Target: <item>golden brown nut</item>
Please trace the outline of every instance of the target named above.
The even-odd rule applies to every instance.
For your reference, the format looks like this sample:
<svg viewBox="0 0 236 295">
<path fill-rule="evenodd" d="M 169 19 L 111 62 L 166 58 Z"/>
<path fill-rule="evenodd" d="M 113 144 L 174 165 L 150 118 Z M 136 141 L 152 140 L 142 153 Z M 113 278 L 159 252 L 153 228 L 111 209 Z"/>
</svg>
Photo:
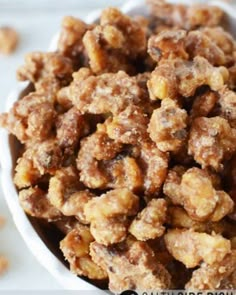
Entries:
<svg viewBox="0 0 236 295">
<path fill-rule="evenodd" d="M 154 239 L 163 235 L 165 230 L 165 228 L 163 224 L 166 220 L 166 216 L 167 206 L 166 201 L 163 199 L 152 199 L 147 205 L 137 216 L 132 222 L 129 228 L 129 232 L 139 240 L 144 241 L 151 239 Z"/>
<path fill-rule="evenodd" d="M 197 96 L 195 96 L 190 114 L 190 119 L 192 120 L 198 117 L 207 117 L 211 112 L 214 108 L 218 100 L 218 96 L 217 93 L 210 90 L 207 90 L 206 92 Z"/>
<path fill-rule="evenodd" d="M 18 34 L 13 27 L 3 26 L 1 27 L 0 28 L 0 53 L 6 54 L 6 55 L 10 54 L 14 52 L 17 46 L 19 38 Z"/>
<path fill-rule="evenodd" d="M 130 73 L 134 71 L 134 69 L 128 59 L 135 59 L 138 55 L 143 54 L 146 48 L 146 40 L 145 31 L 138 22 L 126 15 L 125 15 L 115 8 L 107 8 L 102 13 L 100 20 L 100 25 L 96 26 L 93 30 L 87 32 L 84 37 L 83 41 L 87 54 L 89 58 L 90 66 L 94 73 L 115 72 L 122 70 L 126 71 Z"/>
<path fill-rule="evenodd" d="M 4 114 L 0 114 L 0 125 L 16 136 L 21 143 L 25 143 L 29 140 L 34 141 L 40 141 L 44 140 L 48 138 L 52 132 L 53 127 L 56 114 L 53 103 L 47 99 L 44 95 L 40 95 L 35 93 L 31 93 L 15 103 L 9 112 Z"/>
<path fill-rule="evenodd" d="M 68 57 L 73 60 L 73 63 L 75 63 L 75 66 L 79 65 L 81 57 L 82 52 L 84 49 L 82 41 L 82 39 L 87 30 L 92 27 L 88 25 L 81 20 L 77 18 L 71 16 L 67 16 L 63 18 L 62 22 L 62 26 L 58 42 L 58 51 L 65 56 Z"/>
<path fill-rule="evenodd" d="M 185 42 L 186 50 L 189 55 L 190 58 L 192 59 L 197 56 L 199 56 L 203 57 L 209 61 L 212 65 L 218 66 L 226 64 L 227 60 L 227 59 L 223 50 L 213 41 L 205 34 L 201 31 L 197 30 L 198 31 L 193 31 L 189 32 L 186 38 Z"/>
<path fill-rule="evenodd" d="M 190 217 L 195 220 L 199 221 L 203 221 L 210 220 L 214 222 L 221 220 L 223 217 L 232 212 L 234 203 L 228 194 L 223 191 L 215 191 L 211 178 L 207 172 L 198 168 L 191 168 L 184 172 L 179 168 L 175 168 L 169 172 L 164 187 L 164 192 L 171 200 L 175 204 L 182 205 L 185 209 Z"/>
<path fill-rule="evenodd" d="M 88 223 L 85 217 L 84 212 L 85 205 L 95 196 L 87 190 L 85 190 L 83 186 L 80 182 L 78 173 L 75 168 L 71 167 L 66 168 L 62 168 L 61 170 L 57 170 L 54 176 L 50 178 L 48 193 L 48 198 L 51 204 L 60 211 L 66 216 L 76 216 L 80 222 L 84 223 L 84 224 Z"/>
<path fill-rule="evenodd" d="M 98 279 L 98 280 L 106 278 L 107 276 L 106 272 L 99 267 L 96 263 L 94 263 L 89 254 L 89 249 L 90 243 L 94 241 L 94 240 L 90 232 L 88 227 L 80 225 L 77 225 L 77 227 L 69 232 L 66 236 L 60 243 L 60 248 L 62 251 L 66 260 L 70 263 L 70 268 L 72 272 L 78 275 L 82 275 L 87 277 L 91 279 Z"/>
<path fill-rule="evenodd" d="M 231 245 L 229 240 L 225 239 L 220 235 L 209 235 L 205 233 L 198 233 L 191 230 L 181 229 L 172 229 L 167 232 L 164 237 L 167 248 L 174 258 L 181 262 L 188 268 L 192 268 L 198 265 L 203 261 L 211 265 L 212 264 L 219 262 L 231 251 Z"/>
<path fill-rule="evenodd" d="M 148 195 L 154 195 L 158 193 L 167 175 L 168 163 L 169 158 L 167 153 L 162 153 L 152 141 L 143 143 L 141 147 L 140 156 L 138 160 L 141 169 L 142 169 L 144 177 L 144 181 L 143 185 L 145 194 Z"/>
<path fill-rule="evenodd" d="M 222 284 L 224 280 L 230 277 L 235 270 L 236 258 L 236 250 L 233 250 L 233 251 L 225 256 L 223 260 L 214 263 L 214 264 L 210 265 L 203 263 L 200 268 L 194 271 L 191 280 L 187 283 L 185 287 L 186 289 L 203 290 L 212 290 L 223 289 L 221 284 Z"/>
<path fill-rule="evenodd" d="M 122 149 L 122 144 L 116 142 L 107 136 L 105 128 L 102 124 L 98 126 L 98 130 L 94 133 L 81 141 L 80 149 L 78 154 L 77 163 L 77 167 L 80 172 L 80 179 L 87 187 L 92 188 L 104 188 L 108 187 L 110 179 L 104 166 L 103 160 L 105 161 L 113 159 Z"/>
<path fill-rule="evenodd" d="M 229 123 L 231 127 L 236 128 L 236 94 L 235 92 L 230 90 L 225 87 L 226 88 L 222 88 L 219 92 L 219 100 L 218 102 L 220 107 L 219 114 L 219 115 L 227 120 L 228 120 Z"/>
<path fill-rule="evenodd" d="M 107 122 L 107 132 L 108 136 L 117 142 L 120 142 L 124 144 L 131 144 L 136 145 L 146 140 L 148 136 L 147 131 L 147 125 L 149 121 L 147 115 L 143 113 L 140 107 L 136 106 L 130 105 L 124 111 L 119 113 L 117 116 L 113 116 L 112 120 Z"/>
<path fill-rule="evenodd" d="M 158 62 L 162 60 L 169 59 L 174 59 L 179 58 L 184 59 L 188 59 L 188 54 L 185 49 L 185 40 L 187 33 L 185 30 L 174 30 L 170 29 L 172 30 L 165 30 L 156 35 L 151 36 L 148 42 L 148 52 L 152 58 L 154 60 Z"/>
<path fill-rule="evenodd" d="M 1 255 L 0 256 L 0 276 L 4 274 L 7 270 L 9 265 L 9 262 L 6 257 L 5 257 Z"/>
<path fill-rule="evenodd" d="M 37 82 L 42 79 L 50 77 L 54 77 L 60 80 L 70 80 L 73 70 L 71 60 L 63 56 L 59 53 L 53 52 L 45 52 L 47 53 L 39 52 L 32 52 L 34 53 L 27 54 L 25 58 L 25 65 L 21 66 L 17 72 L 17 78 L 21 81 L 25 81 L 27 80 L 33 82 Z"/>
<path fill-rule="evenodd" d="M 219 8 L 215 6 L 210 6 L 203 4 L 187 5 L 167 3 L 165 0 L 146 0 L 151 9 L 151 14 L 152 14 L 159 19 L 163 20 L 167 24 L 174 26 L 176 26 L 187 29 L 187 30 L 201 26 L 206 26 L 213 27 L 220 24 L 220 22 L 223 16 L 223 11 Z"/>
<path fill-rule="evenodd" d="M 19 201 L 21 206 L 25 212 L 31 216 L 39 218 L 47 219 L 49 221 L 61 218 L 61 214 L 59 210 L 52 205 L 49 200 L 47 195 L 44 191 L 37 187 L 30 187 L 30 188 L 22 190 L 19 193 Z"/>
<path fill-rule="evenodd" d="M 152 140 L 154 141 L 159 149 L 164 152 L 171 151 L 176 151 L 180 149 L 181 145 L 183 145 L 187 137 L 187 133 L 186 129 L 188 116 L 186 111 L 178 106 L 176 102 L 172 100 L 167 98 L 167 99 L 162 100 L 161 107 L 153 111 L 148 128 L 148 131 Z"/>
<path fill-rule="evenodd" d="M 147 85 L 148 85 L 149 92 L 151 99 L 160 99 L 169 98 L 174 99 L 181 95 L 185 97 L 193 96 L 195 93 L 197 88 L 203 85 L 209 85 L 211 89 L 216 91 L 222 88 L 224 84 L 228 78 L 228 70 L 224 67 L 213 67 L 204 57 L 196 56 L 193 61 L 175 60 L 167 60 L 156 68 L 152 73 Z"/>
<path fill-rule="evenodd" d="M 38 169 L 34 167 L 34 164 L 31 158 L 30 160 L 26 152 L 21 158 L 18 158 L 16 167 L 15 168 L 14 183 L 19 189 L 28 187 L 36 184 L 37 182 L 41 177 L 41 175 Z"/>
<path fill-rule="evenodd" d="M 126 238 L 128 227 L 127 221 L 126 217 L 135 215 L 138 211 L 139 202 L 139 198 L 127 189 L 123 188 L 124 189 L 118 189 L 112 190 L 101 196 L 97 198 L 94 198 L 88 202 L 85 206 L 85 214 L 86 218 L 91 224 L 91 232 L 97 242 L 106 245 L 117 243 L 122 241 Z"/>
<path fill-rule="evenodd" d="M 168 288 L 170 287 L 170 276 L 168 272 L 164 267 L 164 266 L 154 259 L 154 253 L 148 245 L 144 242 L 129 240 L 124 241 L 126 242 L 113 246 L 106 247 L 95 242 L 90 245 L 90 253 L 94 261 L 108 273 L 109 279 L 109 287 L 112 292 L 120 292 L 124 290 L 133 290 L 137 289 L 142 290 L 156 290 Z"/>
<path fill-rule="evenodd" d="M 81 115 L 79 111 L 74 107 L 73 107 L 65 113 L 61 115 L 57 118 L 56 126 L 57 138 L 59 146 L 66 152 L 73 154 L 75 149 L 77 148 L 79 141 L 82 136 L 87 135 L 89 131 L 89 127 L 83 115 Z"/>
<path fill-rule="evenodd" d="M 229 159 L 236 150 L 236 129 L 231 128 L 227 120 L 219 117 L 207 118 L 203 117 L 199 117 L 194 120 L 190 131 L 190 135 L 188 149 L 189 153 L 193 156 L 196 162 L 200 164 L 203 168 L 208 167 L 212 167 L 217 170 L 220 170 L 222 166 L 222 161 Z"/>
<path fill-rule="evenodd" d="M 103 74 L 99 76 L 90 76 L 84 79 L 80 75 L 80 70 L 77 75 L 73 75 L 74 79 L 70 87 L 70 97 L 74 106 L 76 106 L 81 113 L 104 114 L 110 113 L 117 114 L 125 109 L 128 105 L 133 104 L 135 105 L 139 103 L 141 98 L 142 92 L 140 88 L 137 83 L 136 79 L 128 76 L 125 72 L 121 71 L 117 73 L 111 73 Z M 77 83 L 77 78 L 79 80 Z"/>
</svg>

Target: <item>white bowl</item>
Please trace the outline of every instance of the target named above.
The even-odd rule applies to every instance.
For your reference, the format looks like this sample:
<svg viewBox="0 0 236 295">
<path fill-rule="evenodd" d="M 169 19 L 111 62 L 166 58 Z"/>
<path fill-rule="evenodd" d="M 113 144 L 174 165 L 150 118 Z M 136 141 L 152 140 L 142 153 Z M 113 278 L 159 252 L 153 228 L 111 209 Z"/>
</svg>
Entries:
<svg viewBox="0 0 236 295">
<path fill-rule="evenodd" d="M 12 178 L 17 154 L 17 146 L 16 141 L 13 136 L 9 135 L 5 130 L 0 130 L 0 141 L 1 145 L 0 160 L 2 171 L 1 176 L 2 186 L 5 198 L 17 228 L 31 252 L 37 259 L 58 281 L 65 289 L 78 290 L 93 290 L 97 292 L 100 291 L 97 287 L 74 275 L 68 269 L 49 248 L 43 240 L 45 238 L 39 232 L 36 225 L 29 220 L 20 206 L 18 200 L 18 194 Z M 209 5 L 215 5 L 223 9 L 227 15 L 227 24 L 229 29 L 233 34 L 236 27 L 236 10 L 229 5 L 220 1 L 209 1 Z M 142 0 L 129 0 L 121 9 L 122 11 L 130 15 L 135 14 L 147 15 L 147 10 L 144 5 Z M 10 109 L 15 101 L 17 101 L 27 89 L 28 82 L 19 82 L 14 90 L 9 95 L 6 102 L 6 112 Z M 86 21 L 91 23 L 97 20 L 101 12 L 102 11 L 95 11 L 88 15 Z M 52 51 L 57 48 L 58 34 L 56 34 L 52 40 L 49 50 Z M 172 3 L 182 3 L 189 4 L 188 0 L 179 1 L 175 0 L 171 0 Z"/>
</svg>

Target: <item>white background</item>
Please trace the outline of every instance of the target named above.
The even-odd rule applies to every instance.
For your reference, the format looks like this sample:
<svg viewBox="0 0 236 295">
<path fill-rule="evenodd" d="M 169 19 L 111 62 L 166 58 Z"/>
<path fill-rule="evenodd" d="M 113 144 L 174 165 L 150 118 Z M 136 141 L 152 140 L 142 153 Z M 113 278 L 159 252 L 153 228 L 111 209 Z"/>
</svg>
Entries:
<svg viewBox="0 0 236 295">
<path fill-rule="evenodd" d="M 18 66 L 23 63 L 24 54 L 30 51 L 46 50 L 53 34 L 58 31 L 62 17 L 65 15 L 72 15 L 84 18 L 92 9 L 102 7 L 114 5 L 118 6 L 125 2 L 121 0 L 66 0 L 62 1 L 58 0 L 0 0 L 0 25 L 7 25 L 15 27 L 20 35 L 20 42 L 16 52 L 12 55 L 7 57 L 0 55 L 0 112 L 4 111 L 4 104 L 9 91 L 14 88 L 16 82 L 15 77 L 15 72 Z M 0 232 L 0 254 L 6 255 L 10 261 L 10 266 L 9 270 L 4 276 L 0 277 L 0 290 L 13 289 L 61 289 L 59 283 L 43 268 L 38 263 L 26 247 L 18 232 L 17 232 L 5 203 L 0 186 L 0 214 L 7 218 L 6 226 Z M 1 142 L 0 144 L 0 153 L 1 151 Z"/>
<path fill-rule="evenodd" d="M 20 37 L 20 41 L 19 46 L 14 54 L 9 56 L 4 56 L 0 55 L 0 112 L 4 112 L 4 104 L 9 91 L 14 88 L 16 82 L 15 75 L 17 67 L 23 63 L 24 54 L 30 51 L 46 50 L 53 34 L 59 30 L 62 17 L 65 15 L 73 15 L 81 17 L 85 17 L 92 9 L 105 6 L 109 2 L 109 5 L 120 5 L 125 2 L 120 0 L 109 1 L 97 0 L 93 1 L 89 0 L 67 0 L 63 1 L 57 0 L 36 1 L 32 0 L 0 0 L 0 25 L 7 25 L 15 27 L 19 33 Z M 5 227 L 0 232 L 0 254 L 6 255 L 10 261 L 10 266 L 9 270 L 4 276 L 0 277 L 0 290 L 13 289 L 60 289 L 61 287 L 49 273 L 42 267 L 38 263 L 26 247 L 21 237 L 15 227 L 3 197 L 2 191 L 0 186 L 0 215 L 6 217 L 7 222 Z M 0 153 L 1 151 L 1 142 L 0 144 Z"/>
</svg>

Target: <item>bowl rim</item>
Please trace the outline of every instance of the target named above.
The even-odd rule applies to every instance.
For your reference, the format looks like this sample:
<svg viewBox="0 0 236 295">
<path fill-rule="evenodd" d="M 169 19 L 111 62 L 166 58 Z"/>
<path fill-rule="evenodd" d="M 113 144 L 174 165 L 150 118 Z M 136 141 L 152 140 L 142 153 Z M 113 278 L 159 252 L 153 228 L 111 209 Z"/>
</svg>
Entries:
<svg viewBox="0 0 236 295">
<path fill-rule="evenodd" d="M 18 200 L 18 194 L 16 189 L 12 180 L 13 162 L 10 147 L 10 136 L 6 130 L 0 129 L 0 141 L 1 145 L 0 162 L 1 181 L 3 193 L 4 196 L 12 217 L 17 229 L 30 251 L 36 259 L 58 282 L 64 289 L 73 290 L 88 290 L 104 293 L 105 292 L 92 284 L 73 274 L 69 270 L 49 249 L 36 232 L 33 226 L 20 206 Z M 28 82 L 17 82 L 14 89 L 11 91 L 6 100 L 4 111 L 8 111 L 12 106 L 14 102 L 18 100 L 21 93 L 28 86 Z M 144 0 L 129 0 L 120 8 L 123 13 L 131 13 L 133 9 L 142 9 L 144 6 Z M 236 9 L 229 4 L 221 1 L 208 1 L 208 5 L 214 5 L 220 7 L 224 12 L 236 20 Z M 91 11 L 84 20 L 88 23 L 91 23 L 97 20 L 101 13 L 102 9 Z M 56 49 L 59 36 L 59 32 L 53 36 L 48 51 L 52 51 Z M 189 4 L 189 0 L 170 0 L 171 3 L 178 3 Z M 196 3 L 204 2 L 204 0 L 200 0 Z"/>
</svg>

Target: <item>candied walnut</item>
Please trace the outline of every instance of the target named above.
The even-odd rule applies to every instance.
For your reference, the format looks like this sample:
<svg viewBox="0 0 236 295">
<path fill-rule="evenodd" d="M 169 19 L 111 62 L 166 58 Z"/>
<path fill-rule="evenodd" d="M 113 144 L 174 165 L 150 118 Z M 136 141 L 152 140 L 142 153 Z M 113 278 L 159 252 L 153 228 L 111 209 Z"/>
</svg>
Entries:
<svg viewBox="0 0 236 295">
<path fill-rule="evenodd" d="M 100 25 L 96 26 L 93 30 L 87 31 L 83 39 L 83 41 L 89 60 L 91 68 L 94 73 L 115 72 L 122 70 L 126 71 L 130 73 L 134 71 L 134 69 L 131 64 L 130 60 L 134 59 L 139 55 L 144 53 L 146 48 L 146 42 L 145 29 L 136 21 L 128 16 L 123 14 L 117 8 L 107 8 L 102 13 L 100 20 Z"/>
<path fill-rule="evenodd" d="M 59 220 L 53 221 L 52 224 L 65 236 L 74 229 L 75 229 L 82 224 L 78 221 L 78 219 L 73 216 L 68 217 L 66 216 L 62 216 Z"/>
<path fill-rule="evenodd" d="M 148 136 L 147 131 L 147 125 L 149 121 L 147 115 L 143 113 L 142 109 L 136 106 L 130 105 L 122 112 L 120 112 L 117 116 L 113 116 L 110 122 L 108 120 L 107 128 L 107 132 L 108 136 L 117 142 L 120 142 L 124 144 L 131 144 L 135 145 L 141 142 L 145 141 Z"/>
<path fill-rule="evenodd" d="M 90 243 L 94 241 L 94 240 L 90 232 L 88 227 L 80 225 L 77 225 L 77 227 L 69 232 L 66 236 L 60 243 L 60 248 L 62 251 L 66 260 L 70 263 L 70 268 L 72 272 L 78 275 L 82 275 L 86 276 L 91 279 L 105 279 L 107 276 L 106 272 L 99 267 L 96 263 L 94 263 L 89 253 L 89 247 Z"/>
<path fill-rule="evenodd" d="M 195 97 L 194 100 L 191 111 L 190 112 L 190 116 L 191 120 L 192 120 L 198 117 L 207 117 L 211 112 L 214 108 L 218 100 L 218 96 L 217 93 L 210 90 L 207 90 L 206 92 Z"/>
<path fill-rule="evenodd" d="M 236 87 L 236 64 L 234 64 L 234 65 L 228 68 L 229 74 L 229 79 L 227 83 L 227 84 L 229 88 L 230 89 L 235 91 Z"/>
<path fill-rule="evenodd" d="M 67 152 L 71 153 L 73 154 L 75 149 L 77 148 L 80 138 L 88 134 L 89 130 L 89 126 L 85 120 L 83 115 L 81 115 L 79 111 L 74 107 L 73 107 L 65 113 L 59 116 L 56 123 L 57 133 L 57 138 L 59 146 Z"/>
<path fill-rule="evenodd" d="M 139 165 L 143 172 L 144 178 L 144 185 L 143 183 L 145 194 L 148 195 L 157 194 L 159 191 L 162 185 L 165 180 L 167 174 L 168 162 L 169 158 L 167 153 L 164 153 L 159 150 L 153 142 L 144 142 L 141 147 L 140 156 L 138 160 Z"/>
<path fill-rule="evenodd" d="M 220 116 L 225 118 L 230 123 L 231 127 L 236 128 L 236 94 L 235 92 L 230 90 L 225 87 L 219 91 L 219 99 L 218 103 L 220 107 L 219 114 Z"/>
<path fill-rule="evenodd" d="M 49 77 L 41 79 L 34 84 L 35 90 L 36 93 L 45 96 L 49 101 L 56 102 L 57 97 L 57 93 L 63 85 L 62 85 L 63 83 L 56 78 L 54 77 L 50 77 L 49 75 Z"/>
<path fill-rule="evenodd" d="M 144 242 L 130 240 L 126 240 L 124 243 L 114 246 L 106 247 L 95 242 L 92 243 L 90 247 L 90 253 L 94 261 L 107 272 L 109 279 L 109 287 L 112 292 L 120 292 L 124 290 L 132 290 L 136 289 L 143 290 L 151 290 L 168 289 L 170 286 L 170 281 L 171 279 L 169 274 L 165 267 L 156 260 L 154 253 L 148 245 Z"/>
<path fill-rule="evenodd" d="M 60 211 L 66 216 L 75 216 L 80 222 L 84 223 L 88 223 L 85 217 L 84 212 L 85 205 L 95 196 L 87 190 L 85 190 L 83 186 L 80 182 L 78 173 L 75 168 L 71 167 L 67 167 L 69 168 L 64 168 L 57 170 L 54 176 L 50 178 L 48 193 L 48 198 L 51 204 Z"/>
<path fill-rule="evenodd" d="M 5 55 L 11 54 L 14 52 L 18 44 L 19 38 L 18 34 L 13 27 L 3 26 L 1 27 L 0 28 L 0 53 L 7 54 Z"/>
<path fill-rule="evenodd" d="M 224 28 L 217 26 L 219 27 L 204 27 L 200 30 L 206 35 L 227 55 L 232 55 L 234 50 L 235 50 L 235 41 L 231 34 L 230 34 L 223 29 Z"/>
<path fill-rule="evenodd" d="M 166 220 L 166 216 L 167 206 L 166 201 L 163 199 L 152 199 L 147 205 L 147 207 L 142 210 L 132 222 L 129 228 L 129 232 L 139 240 L 144 241 L 145 241 L 149 239 L 154 239 L 163 235 L 165 230 L 165 228 L 163 224 Z"/>
<path fill-rule="evenodd" d="M 34 163 L 33 163 L 32 159 L 28 158 L 28 153 L 24 153 L 22 157 L 17 159 L 17 164 L 15 168 L 14 183 L 19 189 L 28 187 L 32 185 L 35 185 L 37 182 L 41 177 L 41 175 L 38 169 L 34 167 Z"/>
<path fill-rule="evenodd" d="M 112 161 L 105 164 L 106 169 L 110 179 L 110 182 L 106 185 L 110 188 L 128 188 L 130 191 L 135 192 L 139 192 L 143 190 L 143 174 L 137 162 L 137 160 L 131 157 L 127 156 L 120 159 L 118 154 L 117 160 L 116 158 Z"/>
<path fill-rule="evenodd" d="M 106 188 L 109 181 L 109 177 L 102 167 L 104 166 L 102 160 L 111 160 L 120 152 L 122 148 L 122 144 L 116 142 L 108 137 L 105 131 L 103 125 L 98 125 L 98 130 L 94 133 L 81 141 L 80 149 L 78 154 L 77 163 L 77 167 L 80 172 L 80 179 L 87 187 L 92 188 Z"/>
<path fill-rule="evenodd" d="M 60 80 L 70 80 L 73 70 L 71 60 L 63 56 L 59 53 L 53 52 L 45 52 L 47 53 L 39 52 L 32 52 L 34 53 L 27 54 L 25 58 L 25 64 L 19 68 L 17 72 L 17 76 L 18 80 L 23 81 L 29 80 L 34 83 L 45 78 L 48 79 L 48 77 L 54 77 Z"/>
<path fill-rule="evenodd" d="M 52 174 L 59 168 L 61 167 L 62 161 L 62 152 L 56 140 L 54 139 L 49 139 L 44 141 L 30 146 L 26 151 L 26 158 L 32 159 L 34 167 L 40 172 L 41 176 L 42 175 L 47 173 Z"/>
<path fill-rule="evenodd" d="M 210 166 L 217 170 L 220 170 L 222 166 L 222 161 L 229 159 L 236 150 L 236 130 L 230 127 L 228 121 L 223 118 L 219 117 L 208 118 L 202 117 L 194 119 L 191 127 L 189 141 L 188 146 L 188 150 L 189 154 L 193 156 L 196 162 L 200 164 L 204 168 Z"/>
<path fill-rule="evenodd" d="M 128 76 L 124 71 L 120 71 L 117 73 L 111 73 L 103 74 L 99 76 L 90 76 L 84 79 L 80 77 L 80 72 L 78 72 L 78 75 L 74 76 L 74 80 L 70 87 L 70 97 L 73 103 L 78 109 L 82 113 L 102 114 L 111 113 L 115 115 L 122 111 L 131 104 L 135 105 L 139 104 L 141 98 L 142 92 L 135 78 Z M 79 80 L 77 84 L 77 79 Z"/>
<path fill-rule="evenodd" d="M 233 251 L 225 256 L 221 261 L 217 261 L 213 264 L 210 265 L 206 263 L 203 263 L 200 268 L 194 271 L 192 277 L 185 287 L 186 289 L 199 290 L 212 290 L 223 289 L 221 285 L 225 279 L 230 278 L 230 276 L 235 272 L 236 256 L 236 250 L 233 250 Z"/>
<path fill-rule="evenodd" d="M 191 59 L 197 56 L 201 56 L 208 60 L 212 65 L 214 65 L 218 66 L 226 64 L 227 59 L 224 52 L 214 41 L 201 31 L 193 31 L 189 32 L 186 38 L 185 44 L 187 53 L 188 53 Z"/>
<path fill-rule="evenodd" d="M 173 204 L 177 205 L 179 204 L 183 204 L 183 197 L 181 193 L 180 187 L 181 181 L 183 175 L 186 171 L 187 170 L 185 167 L 181 166 L 175 166 L 174 168 L 169 170 L 164 184 L 163 189 L 164 194 L 168 196 L 171 200 Z"/>
<path fill-rule="evenodd" d="M 40 95 L 35 93 L 31 93 L 15 103 L 8 113 L 0 115 L 0 125 L 16 136 L 21 143 L 27 142 L 28 140 L 35 141 L 39 140 L 40 141 L 44 140 L 48 138 L 52 132 L 54 121 L 56 114 L 53 103 L 47 99 L 44 95 Z"/>
<path fill-rule="evenodd" d="M 2 275 L 7 271 L 9 264 L 9 263 L 6 257 L 5 257 L 1 255 L 0 256 L 0 275 Z"/>
<path fill-rule="evenodd" d="M 63 18 L 62 22 L 62 26 L 57 46 L 58 46 L 58 51 L 65 56 L 71 58 L 76 65 L 77 65 L 78 61 L 80 61 L 80 56 L 83 52 L 84 48 L 82 41 L 83 37 L 87 30 L 91 28 L 92 26 L 85 23 L 81 20 L 77 18 L 71 16 L 67 16 Z"/>
<path fill-rule="evenodd" d="M 31 216 L 39 218 L 48 219 L 46 220 L 50 221 L 61 218 L 61 214 L 59 210 L 52 205 L 51 204 L 46 193 L 42 190 L 36 186 L 37 187 L 31 187 L 27 189 L 21 190 L 19 193 L 19 201 L 21 206 L 25 212 Z"/>
<path fill-rule="evenodd" d="M 163 59 L 175 59 L 177 58 L 188 59 L 188 54 L 185 49 L 185 42 L 186 34 L 187 34 L 185 30 L 165 30 L 156 35 L 151 36 L 148 42 L 148 52 L 152 58 L 154 60 L 158 62 L 162 60 Z"/>
<path fill-rule="evenodd" d="M 181 229 L 172 229 L 167 232 L 164 237 L 166 245 L 168 250 L 174 258 L 181 262 L 188 268 L 192 268 L 197 266 L 203 261 L 211 265 L 212 264 L 219 262 L 231 251 L 231 246 L 230 241 L 224 238 L 220 235 L 209 235 L 205 233 L 201 233 L 195 232 L 191 230 Z"/>
<path fill-rule="evenodd" d="M 154 111 L 151 117 L 150 122 L 148 127 L 148 131 L 152 140 L 154 141 L 159 149 L 164 152 L 171 151 L 177 151 L 184 143 L 187 137 L 187 133 L 186 129 L 188 116 L 186 111 L 178 106 L 176 102 L 170 99 L 166 98 L 167 99 L 162 100 L 161 107 L 155 110 Z"/>
<path fill-rule="evenodd" d="M 151 99 L 155 100 L 156 98 L 160 99 L 169 98 L 174 99 L 181 95 L 185 97 L 193 96 L 195 93 L 198 87 L 205 85 L 209 85 L 212 90 L 216 91 L 222 88 L 224 84 L 228 78 L 228 70 L 224 67 L 215 67 L 210 64 L 204 57 L 196 56 L 193 61 L 177 60 L 167 60 L 156 68 L 152 73 L 150 79 L 147 83 Z"/>
<path fill-rule="evenodd" d="M 128 226 L 127 221 L 127 217 L 135 215 L 138 211 L 139 202 L 139 198 L 127 189 L 123 188 L 124 189 L 118 189 L 112 190 L 101 196 L 97 198 L 94 198 L 88 202 L 85 206 L 85 214 L 86 218 L 91 224 L 91 232 L 97 242 L 106 245 L 117 243 L 122 241 L 126 238 Z"/>
<path fill-rule="evenodd" d="M 183 206 L 187 212 L 190 217 L 195 220 L 202 221 L 209 220 L 213 221 L 218 221 L 231 212 L 232 212 L 234 204 L 230 196 L 223 191 L 219 191 L 215 190 L 212 181 L 211 176 L 205 171 L 198 168 L 192 168 L 184 172 L 182 167 L 177 167 L 169 172 L 164 186 L 164 192 L 171 200 L 174 204 L 178 204 Z"/>
<path fill-rule="evenodd" d="M 202 4 L 198 4 L 187 6 L 188 5 L 166 3 L 166 1 L 162 0 L 146 0 L 151 9 L 151 14 L 152 14 L 159 19 L 163 20 L 166 24 L 180 27 L 189 30 L 201 26 L 206 26 L 213 27 L 219 25 L 222 19 L 223 15 L 223 11 L 219 8 L 215 6 L 210 6 Z"/>
</svg>

